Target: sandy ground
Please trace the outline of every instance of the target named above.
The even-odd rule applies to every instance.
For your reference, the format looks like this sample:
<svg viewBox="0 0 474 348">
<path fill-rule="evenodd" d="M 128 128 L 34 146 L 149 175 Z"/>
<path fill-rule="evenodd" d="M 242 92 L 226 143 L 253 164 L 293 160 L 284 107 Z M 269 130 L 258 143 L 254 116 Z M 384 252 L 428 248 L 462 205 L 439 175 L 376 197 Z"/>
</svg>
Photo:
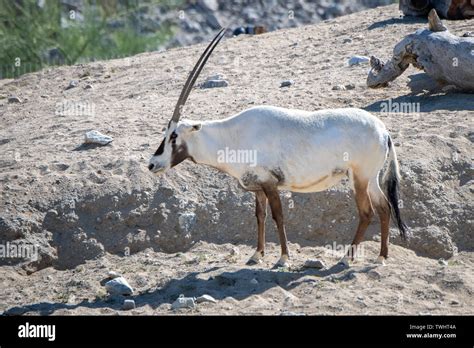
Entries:
<svg viewBox="0 0 474 348">
<path fill-rule="evenodd" d="M 212 169 L 184 162 L 162 178 L 153 177 L 145 166 L 161 140 L 161 129 L 168 121 L 187 72 L 203 49 L 202 45 L 81 66 L 64 67 L 26 75 L 14 81 L 0 81 L 0 240 L 39 244 L 40 261 L 18 264 L 13 260 L 2 260 L 0 268 L 0 311 L 13 314 L 115 314 L 121 307 L 123 298 L 108 298 L 100 283 L 111 269 L 124 275 L 135 289 L 137 308 L 124 314 L 174 313 L 169 305 L 181 294 L 195 297 L 205 293 L 214 297 L 218 303 L 202 303 L 193 310 L 182 310 L 177 313 L 210 314 L 425 314 L 473 314 L 473 243 L 472 220 L 473 203 L 472 156 L 474 96 L 457 92 L 441 93 L 412 67 L 386 89 L 368 90 L 365 83 L 369 65 L 350 67 L 346 63 L 352 55 L 374 55 L 388 59 L 394 46 L 403 36 L 427 25 L 423 19 L 400 19 L 396 4 L 355 14 L 309 26 L 251 37 L 243 36 L 225 40 L 216 51 L 199 80 L 217 72 L 225 74 L 230 86 L 223 88 L 194 90 L 185 109 L 186 117 L 196 120 L 223 118 L 255 105 L 263 104 L 312 110 L 347 106 L 365 108 L 381 118 L 392 133 L 402 167 L 404 215 L 412 233 L 409 243 L 403 243 L 392 230 L 390 257 L 387 267 L 372 264 L 378 252 L 378 220 L 373 221 L 366 236 L 367 256 L 347 270 L 336 265 L 337 257 L 328 255 L 324 245 L 349 243 L 356 227 L 354 202 L 347 184 L 322 194 L 282 194 L 293 261 L 292 269 L 271 269 L 278 257 L 278 247 L 271 243 L 264 264 L 252 267 L 244 265 L 255 245 L 256 234 L 252 194 L 242 192 L 232 179 Z M 82 146 L 84 132 L 94 129 L 114 137 L 114 141 L 106 147 Z M 409 103 L 418 109 L 409 113 L 383 112 L 388 103 Z M 301 269 L 305 259 L 322 258 L 329 268 L 325 271 Z M 472 29 L 472 21 L 446 22 L 451 31 L 460 34 Z M 269 242 L 277 241 L 271 219 L 267 220 Z M 288 88 L 280 88 L 281 80 L 292 79 L 296 82 Z M 20 97 L 22 103 L 7 103 L 10 94 Z M 78 80 L 78 87 L 65 90 L 71 80 Z M 332 90 L 335 85 L 352 85 L 344 90 Z M 239 253 L 233 256 L 232 245 L 239 247 Z M 182 225 L 182 217 L 195 217 Z M 440 264 L 439 258 L 448 259 L 447 265 Z"/>
<path fill-rule="evenodd" d="M 474 259 L 472 253 L 462 253 L 449 261 L 448 265 L 440 265 L 436 260 L 418 257 L 411 251 L 397 246 L 393 247 L 389 265 L 381 266 L 373 263 L 378 253 L 378 243 L 368 241 L 363 244 L 367 256 L 363 261 L 355 261 L 349 269 L 337 263 L 338 258 L 321 247 L 301 247 L 290 243 L 293 253 L 291 270 L 272 267 L 279 257 L 279 247 L 271 242 L 267 252 L 267 261 L 257 266 L 247 267 L 243 266 L 254 250 L 247 246 L 236 247 L 231 244 L 208 244 L 200 241 L 189 252 L 168 254 L 146 250 L 127 257 L 109 255 L 98 260 L 90 261 L 72 270 L 60 271 L 48 268 L 26 277 L 10 269 L 2 271 L 2 286 L 4 290 L 0 296 L 0 309 L 14 315 L 23 314 L 31 315 L 100 314 L 120 315 L 124 314 L 213 314 L 230 315 L 239 314 L 256 315 L 366 315 L 418 314 L 422 315 L 447 314 L 473 314 L 473 273 Z M 116 271 L 126 278 L 135 291 L 135 295 L 108 297 L 104 288 L 100 284 L 110 270 Z M 198 297 L 205 294 L 212 296 L 218 303 L 205 302 L 197 304 L 195 308 L 173 310 L 170 305 L 182 294 L 188 297 Z M 305 260 L 317 258 L 326 263 L 327 269 L 321 270 L 303 267 Z M 137 308 L 127 311 L 121 309 L 125 298 L 134 299 Z"/>
</svg>

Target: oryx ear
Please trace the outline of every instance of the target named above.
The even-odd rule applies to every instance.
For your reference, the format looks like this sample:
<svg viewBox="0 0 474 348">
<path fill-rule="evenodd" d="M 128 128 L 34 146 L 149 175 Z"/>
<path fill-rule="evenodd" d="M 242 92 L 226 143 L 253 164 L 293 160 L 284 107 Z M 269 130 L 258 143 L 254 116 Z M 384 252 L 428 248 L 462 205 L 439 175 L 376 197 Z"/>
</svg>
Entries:
<svg viewBox="0 0 474 348">
<path fill-rule="evenodd" d="M 192 131 L 197 131 L 201 130 L 202 126 L 202 124 L 200 123 L 196 124 L 195 123 L 192 127 Z"/>
</svg>

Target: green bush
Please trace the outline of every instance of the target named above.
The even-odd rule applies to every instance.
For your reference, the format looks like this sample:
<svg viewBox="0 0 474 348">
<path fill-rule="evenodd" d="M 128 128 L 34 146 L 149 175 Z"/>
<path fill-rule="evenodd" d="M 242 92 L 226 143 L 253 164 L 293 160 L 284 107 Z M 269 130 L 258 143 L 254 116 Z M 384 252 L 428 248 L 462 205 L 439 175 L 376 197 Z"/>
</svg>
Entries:
<svg viewBox="0 0 474 348">
<path fill-rule="evenodd" d="M 15 77 L 27 72 L 37 71 L 46 66 L 52 65 L 73 64 L 86 61 L 107 59 L 115 57 L 124 57 L 147 51 L 154 50 L 172 37 L 174 28 L 166 23 L 159 23 L 159 29 L 153 32 L 142 33 L 135 25 L 139 13 L 148 7 L 157 6 L 176 7 L 178 2 L 154 0 L 143 1 L 123 0 L 106 0 L 100 1 L 84 0 L 79 11 L 69 10 L 59 0 L 45 0 L 40 8 L 37 0 L 0 0 L 0 78 Z"/>
</svg>

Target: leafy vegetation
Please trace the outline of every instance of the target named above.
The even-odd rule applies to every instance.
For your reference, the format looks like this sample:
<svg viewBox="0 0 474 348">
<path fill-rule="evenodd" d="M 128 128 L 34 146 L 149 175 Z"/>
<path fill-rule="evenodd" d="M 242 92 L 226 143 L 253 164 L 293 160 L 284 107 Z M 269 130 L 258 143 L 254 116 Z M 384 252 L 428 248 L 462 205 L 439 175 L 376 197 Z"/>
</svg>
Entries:
<svg viewBox="0 0 474 348">
<path fill-rule="evenodd" d="M 150 7 L 159 5 L 169 10 L 179 5 L 179 1 L 150 0 L 146 1 L 130 0 L 105 0 L 101 1 L 83 0 L 80 8 L 74 8 L 57 0 L 0 0 L 0 78 L 15 77 L 27 72 L 36 71 L 46 66 L 66 64 L 128 56 L 156 49 L 172 37 L 174 28 L 169 23 L 154 23 L 151 29 L 141 27 L 140 15 Z"/>
</svg>

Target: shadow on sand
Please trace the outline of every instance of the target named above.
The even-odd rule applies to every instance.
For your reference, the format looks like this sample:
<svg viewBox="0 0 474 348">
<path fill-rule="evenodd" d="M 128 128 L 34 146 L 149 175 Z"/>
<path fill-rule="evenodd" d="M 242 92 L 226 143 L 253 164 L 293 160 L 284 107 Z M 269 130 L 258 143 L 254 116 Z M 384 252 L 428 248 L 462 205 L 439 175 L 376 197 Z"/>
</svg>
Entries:
<svg viewBox="0 0 474 348">
<path fill-rule="evenodd" d="M 417 73 L 409 76 L 410 81 L 408 84 L 411 90 L 409 94 L 375 102 L 363 108 L 370 112 L 382 112 L 386 111 L 393 112 L 401 112 L 408 107 L 416 108 L 416 110 L 408 110 L 411 112 L 420 112 L 425 113 L 438 110 L 457 111 L 474 111 L 474 98 L 473 94 L 454 92 L 441 92 L 439 87 L 432 87 L 438 84 L 425 73 Z M 401 110 L 392 110 L 396 106 Z"/>
<path fill-rule="evenodd" d="M 74 151 L 86 151 L 95 149 L 100 147 L 109 146 L 109 144 L 105 145 L 96 144 L 90 143 L 84 143 L 71 150 Z"/>
<path fill-rule="evenodd" d="M 376 22 L 367 27 L 368 30 L 372 30 L 385 27 L 389 25 L 402 24 L 413 24 L 420 23 L 427 27 L 427 19 L 422 17 L 403 16 L 405 17 L 400 17 L 392 18 Z"/>
<path fill-rule="evenodd" d="M 308 282 L 316 283 L 320 281 L 344 281 L 352 279 L 356 273 L 367 273 L 378 265 L 372 265 L 356 267 L 348 267 L 340 263 L 329 268 L 320 270 L 303 268 L 295 271 L 287 271 L 283 269 L 273 269 L 245 268 L 229 271 L 219 271 L 224 267 L 214 267 L 202 272 L 192 272 L 180 279 L 172 279 L 163 286 L 154 290 L 127 297 L 111 297 L 107 299 L 99 299 L 92 301 L 85 301 L 75 304 L 43 302 L 21 306 L 13 307 L 5 311 L 2 315 L 22 315 L 28 312 L 34 312 L 40 315 L 49 315 L 60 309 L 73 310 L 81 307 L 86 308 L 107 308 L 121 311 L 124 298 L 135 300 L 136 309 L 147 305 L 156 308 L 164 303 L 173 303 L 180 294 L 184 294 L 188 297 L 198 297 L 204 294 L 210 295 L 219 301 L 229 296 L 239 301 L 243 300 L 253 295 L 261 294 L 270 289 L 278 286 L 286 290 L 290 290 L 303 283 Z"/>
</svg>

